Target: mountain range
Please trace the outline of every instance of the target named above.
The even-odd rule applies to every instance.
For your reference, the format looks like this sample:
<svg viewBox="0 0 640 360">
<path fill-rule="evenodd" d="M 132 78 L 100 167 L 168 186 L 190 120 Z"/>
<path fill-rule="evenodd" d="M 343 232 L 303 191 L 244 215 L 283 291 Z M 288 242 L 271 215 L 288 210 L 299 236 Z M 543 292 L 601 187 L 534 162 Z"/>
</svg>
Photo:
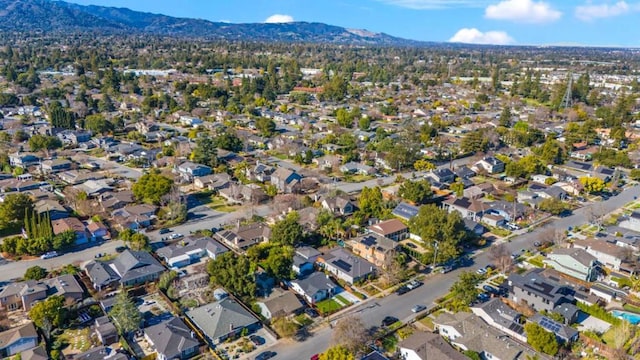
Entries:
<svg viewBox="0 0 640 360">
<path fill-rule="evenodd" d="M 0 0 L 0 31 L 24 32 L 69 33 L 89 32 L 101 34 L 129 34 L 133 33 L 175 37 L 196 38 L 214 40 L 228 40 L 284 42 L 301 42 L 399 46 L 404 45 L 418 45 L 424 43 L 395 37 L 382 33 L 375 33 L 365 30 L 351 29 L 320 23 L 297 22 L 276 24 L 266 23 L 233 24 L 199 19 L 179 18 L 163 15 L 135 11 L 125 8 L 108 7 L 91 5 L 87 6 L 52 0 Z"/>
</svg>

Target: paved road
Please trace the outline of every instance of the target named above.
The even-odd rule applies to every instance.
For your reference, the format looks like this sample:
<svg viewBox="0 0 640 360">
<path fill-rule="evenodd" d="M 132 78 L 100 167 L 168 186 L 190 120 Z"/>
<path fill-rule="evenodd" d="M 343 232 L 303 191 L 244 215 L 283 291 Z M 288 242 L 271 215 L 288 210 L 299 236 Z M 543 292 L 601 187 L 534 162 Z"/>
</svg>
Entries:
<svg viewBox="0 0 640 360">
<path fill-rule="evenodd" d="M 84 160 L 89 160 L 94 162 L 100 165 L 101 170 L 104 170 L 116 175 L 122 176 L 129 179 L 136 180 L 142 176 L 142 171 L 118 163 L 114 161 L 104 159 L 89 155 L 83 154 L 78 154 L 74 156 L 73 155 L 72 159 L 81 161 Z"/>
<path fill-rule="evenodd" d="M 490 263 L 488 252 L 483 252 L 474 258 L 474 265 L 468 268 L 457 269 L 446 274 L 438 274 L 432 275 L 425 281 L 425 285 L 406 294 L 401 296 L 393 294 L 381 299 L 374 299 L 355 306 L 347 314 L 357 314 L 368 326 L 379 326 L 384 316 L 394 316 L 407 322 L 413 315 L 410 310 L 415 304 L 431 305 L 435 299 L 447 293 L 450 286 L 463 271 L 473 271 Z M 558 219 L 532 231 L 513 238 L 511 242 L 506 243 L 507 248 L 512 252 L 533 247 L 533 243 L 540 238 L 541 233 L 550 228 L 565 230 L 587 222 L 587 208 L 591 207 L 603 214 L 607 214 L 634 200 L 634 197 L 640 196 L 640 186 L 635 186 L 627 189 L 617 196 L 611 197 L 608 201 L 595 203 L 577 210 L 570 216 Z M 293 360 L 308 359 L 314 354 L 322 352 L 331 346 L 331 329 L 325 326 L 317 330 L 312 336 L 303 342 L 296 342 L 288 340 L 282 340 L 270 349 L 278 354 L 275 359 L 282 360 Z"/>
<path fill-rule="evenodd" d="M 113 240 L 102 243 L 98 246 L 91 247 L 80 250 L 76 250 L 68 252 L 58 257 L 44 260 L 40 259 L 15 261 L 10 262 L 0 265 L 0 283 L 9 281 L 10 279 L 22 277 L 27 268 L 37 265 L 50 270 L 62 267 L 68 264 L 74 264 L 79 265 L 92 259 L 99 253 L 114 253 L 116 247 L 124 245 L 120 240 Z"/>
</svg>

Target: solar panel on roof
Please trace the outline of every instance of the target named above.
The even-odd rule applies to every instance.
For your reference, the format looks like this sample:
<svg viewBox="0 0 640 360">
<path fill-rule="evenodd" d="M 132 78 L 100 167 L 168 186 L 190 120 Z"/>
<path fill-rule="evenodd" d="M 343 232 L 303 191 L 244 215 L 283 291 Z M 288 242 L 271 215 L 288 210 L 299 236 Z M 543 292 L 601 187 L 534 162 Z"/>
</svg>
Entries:
<svg viewBox="0 0 640 360">
<path fill-rule="evenodd" d="M 347 272 L 350 272 L 352 267 L 350 264 L 341 259 L 339 259 L 334 261 L 333 260 L 333 264 L 343 270 Z"/>
<path fill-rule="evenodd" d="M 368 237 L 364 237 L 361 241 L 362 244 L 369 247 L 374 245 L 375 243 L 376 245 L 376 240 L 375 238 L 371 236 L 366 236 Z"/>
</svg>

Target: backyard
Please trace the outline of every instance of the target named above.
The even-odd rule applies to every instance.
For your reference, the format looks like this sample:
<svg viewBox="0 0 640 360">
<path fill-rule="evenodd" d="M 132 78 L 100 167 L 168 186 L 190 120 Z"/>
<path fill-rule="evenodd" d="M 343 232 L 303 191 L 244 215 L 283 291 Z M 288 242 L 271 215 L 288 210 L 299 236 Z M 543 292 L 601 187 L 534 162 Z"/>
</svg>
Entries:
<svg viewBox="0 0 640 360">
<path fill-rule="evenodd" d="M 64 355 L 71 355 L 81 353 L 88 350 L 93 346 L 92 342 L 90 328 L 86 327 L 81 329 L 67 329 L 61 334 L 56 337 L 52 347 L 57 347 L 62 350 Z"/>
</svg>

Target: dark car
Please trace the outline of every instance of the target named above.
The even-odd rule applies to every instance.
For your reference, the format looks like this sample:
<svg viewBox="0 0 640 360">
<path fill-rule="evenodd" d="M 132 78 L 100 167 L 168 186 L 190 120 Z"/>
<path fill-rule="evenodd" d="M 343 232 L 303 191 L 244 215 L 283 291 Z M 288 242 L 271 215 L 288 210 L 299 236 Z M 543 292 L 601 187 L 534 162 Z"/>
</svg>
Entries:
<svg viewBox="0 0 640 360">
<path fill-rule="evenodd" d="M 263 339 L 260 337 L 254 334 L 249 336 L 250 341 L 256 346 L 263 344 Z"/>
<path fill-rule="evenodd" d="M 414 244 L 410 242 L 406 243 L 406 246 L 412 249 L 417 249 L 417 246 Z"/>
<path fill-rule="evenodd" d="M 402 295 L 410 291 L 410 289 L 406 286 L 401 286 L 396 290 L 396 294 L 398 295 Z"/>
<path fill-rule="evenodd" d="M 387 327 L 399 321 L 398 318 L 391 316 L 387 316 L 382 320 L 381 325 L 381 327 Z"/>
<path fill-rule="evenodd" d="M 166 234 L 171 232 L 171 229 L 167 228 L 163 228 L 159 230 L 159 234 Z"/>
<path fill-rule="evenodd" d="M 481 288 L 487 292 L 491 294 L 498 294 L 498 290 L 495 288 L 489 285 L 485 285 Z"/>
<path fill-rule="evenodd" d="M 128 248 L 125 246 L 119 246 L 115 248 L 115 251 L 119 253 L 125 252 L 124 251 Z"/>
<path fill-rule="evenodd" d="M 266 351 L 261 353 L 257 356 L 256 356 L 255 360 L 264 360 L 272 358 L 276 356 L 277 355 L 275 352 L 271 351 Z"/>
<path fill-rule="evenodd" d="M 319 315 L 318 311 L 312 308 L 306 308 L 304 311 L 309 317 L 314 318 L 318 317 Z"/>
</svg>

